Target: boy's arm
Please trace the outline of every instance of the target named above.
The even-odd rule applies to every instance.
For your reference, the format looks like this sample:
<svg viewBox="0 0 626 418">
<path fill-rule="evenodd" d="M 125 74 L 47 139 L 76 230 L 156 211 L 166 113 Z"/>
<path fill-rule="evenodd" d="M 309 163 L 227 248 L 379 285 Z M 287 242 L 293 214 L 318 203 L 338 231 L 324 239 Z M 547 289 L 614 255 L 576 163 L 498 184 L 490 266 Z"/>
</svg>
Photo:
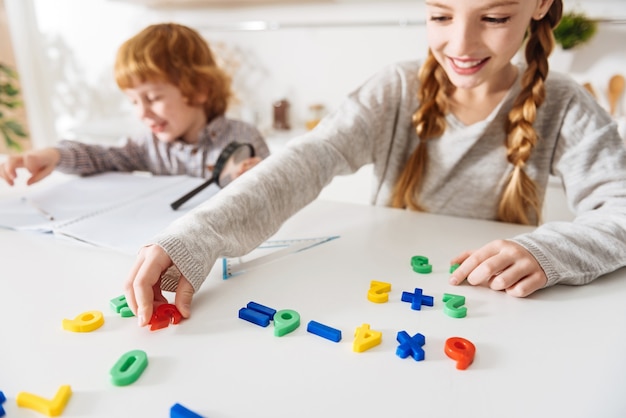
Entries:
<svg viewBox="0 0 626 418">
<path fill-rule="evenodd" d="M 56 148 L 61 156 L 57 166 L 57 170 L 67 173 L 83 175 L 88 175 L 111 171 L 116 171 L 127 172 L 139 170 L 140 171 L 147 171 L 149 167 L 145 158 L 146 152 L 141 152 L 143 148 L 141 146 L 129 139 L 122 147 L 110 147 L 65 140 L 60 142 Z"/>
<path fill-rule="evenodd" d="M 31 177 L 27 180 L 27 184 L 30 185 L 48 176 L 55 168 L 60 158 L 59 152 L 54 148 L 46 148 L 41 150 L 31 151 L 22 154 L 9 156 L 7 160 L 0 165 L 0 178 L 4 179 L 9 185 L 13 186 L 14 182 L 17 177 L 17 168 L 25 168 L 31 173 Z"/>
</svg>

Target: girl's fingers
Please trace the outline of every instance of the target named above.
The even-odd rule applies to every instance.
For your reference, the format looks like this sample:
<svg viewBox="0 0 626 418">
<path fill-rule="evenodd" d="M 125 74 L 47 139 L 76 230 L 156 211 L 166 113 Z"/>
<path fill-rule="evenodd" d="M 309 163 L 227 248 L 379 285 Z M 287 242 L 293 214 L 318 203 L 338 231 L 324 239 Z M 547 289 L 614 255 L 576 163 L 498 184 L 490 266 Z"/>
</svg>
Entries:
<svg viewBox="0 0 626 418">
<path fill-rule="evenodd" d="M 166 303 L 167 301 L 161 292 L 160 287 L 161 276 L 172 264 L 171 260 L 164 250 L 155 244 L 142 249 L 135 264 L 133 266 L 126 283 L 126 287 L 127 301 L 131 309 L 136 315 L 140 326 L 147 325 L 152 315 L 155 303 Z"/>
<path fill-rule="evenodd" d="M 540 265 L 529 252 L 519 245 L 510 241 L 498 240 L 490 243 L 478 250 L 470 253 L 465 253 L 454 260 L 463 260 L 460 265 L 452 274 L 449 280 L 450 285 L 458 285 L 465 280 L 472 285 L 486 285 L 495 290 L 504 290 L 513 296 L 524 297 L 545 286 L 547 278 Z"/>
<path fill-rule="evenodd" d="M 181 274 L 178 283 L 176 291 L 175 300 L 175 304 L 181 314 L 185 318 L 189 318 L 191 310 L 191 304 L 194 293 L 194 289 L 190 282 Z"/>
</svg>

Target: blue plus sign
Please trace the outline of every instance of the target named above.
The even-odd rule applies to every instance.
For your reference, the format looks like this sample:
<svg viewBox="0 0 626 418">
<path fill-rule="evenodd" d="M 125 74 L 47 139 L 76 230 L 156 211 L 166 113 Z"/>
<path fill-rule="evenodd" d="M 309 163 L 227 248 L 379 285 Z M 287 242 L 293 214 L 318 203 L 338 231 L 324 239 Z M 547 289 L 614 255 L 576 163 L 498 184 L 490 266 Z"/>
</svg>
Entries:
<svg viewBox="0 0 626 418">
<path fill-rule="evenodd" d="M 422 288 L 415 288 L 414 293 L 404 291 L 402 294 L 401 299 L 404 302 L 411 302 L 411 309 L 416 310 L 421 310 L 422 304 L 428 306 L 434 306 L 434 299 L 432 296 L 424 295 L 422 293 Z"/>
</svg>

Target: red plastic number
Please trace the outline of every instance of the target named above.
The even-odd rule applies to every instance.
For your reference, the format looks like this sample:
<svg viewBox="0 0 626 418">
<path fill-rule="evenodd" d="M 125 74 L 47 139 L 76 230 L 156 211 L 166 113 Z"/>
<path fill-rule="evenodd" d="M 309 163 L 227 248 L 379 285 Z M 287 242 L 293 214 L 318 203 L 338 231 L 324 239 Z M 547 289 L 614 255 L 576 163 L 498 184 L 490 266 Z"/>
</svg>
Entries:
<svg viewBox="0 0 626 418">
<path fill-rule="evenodd" d="M 456 368 L 462 370 L 467 369 L 474 359 L 476 349 L 473 343 L 466 339 L 459 337 L 452 337 L 445 341 L 445 352 L 449 358 L 457 361 Z"/>
</svg>

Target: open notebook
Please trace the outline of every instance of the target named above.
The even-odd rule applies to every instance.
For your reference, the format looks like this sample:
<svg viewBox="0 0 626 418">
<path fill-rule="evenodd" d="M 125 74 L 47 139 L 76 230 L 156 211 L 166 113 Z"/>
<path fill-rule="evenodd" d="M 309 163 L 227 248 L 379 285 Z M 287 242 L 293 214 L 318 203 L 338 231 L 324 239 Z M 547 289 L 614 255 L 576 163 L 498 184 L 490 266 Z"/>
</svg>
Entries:
<svg viewBox="0 0 626 418">
<path fill-rule="evenodd" d="M 73 178 L 66 182 L 34 191 L 27 189 L 22 196 L 12 197 L 0 200 L 0 227 L 18 230 L 36 231 L 44 233 L 52 233 L 100 246 L 135 254 L 142 245 L 180 216 L 212 196 L 220 190 L 218 186 L 211 185 L 175 211 L 170 208 L 171 203 L 206 180 L 184 176 L 154 176 L 125 173 L 106 173 L 92 176 Z"/>
</svg>

